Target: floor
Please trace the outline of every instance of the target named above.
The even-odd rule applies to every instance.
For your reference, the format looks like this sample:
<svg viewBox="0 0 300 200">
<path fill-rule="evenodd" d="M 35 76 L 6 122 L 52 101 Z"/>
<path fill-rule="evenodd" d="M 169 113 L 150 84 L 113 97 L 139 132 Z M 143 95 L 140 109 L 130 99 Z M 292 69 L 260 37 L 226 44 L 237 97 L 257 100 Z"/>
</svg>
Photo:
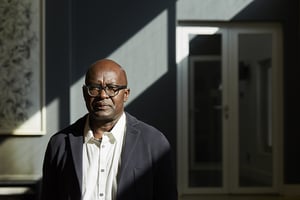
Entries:
<svg viewBox="0 0 300 200">
<path fill-rule="evenodd" d="M 193 195 L 187 195 L 185 196 L 180 198 L 180 200 L 300 200 L 300 196 L 292 196 L 286 197 L 288 196 L 272 195 Z"/>
<path fill-rule="evenodd" d="M 37 200 L 37 198 L 33 197 L 35 196 L 25 195 L 0 195 L 0 200 Z"/>
<path fill-rule="evenodd" d="M 178 200 L 300 200 L 300 196 L 296 196 L 286 197 L 275 195 L 266 195 L 262 196 L 256 195 L 226 195 L 228 196 L 220 195 L 203 195 L 199 196 L 186 196 Z M 0 195 L 0 200 L 35 200 L 36 198 L 32 196 L 4 196 Z"/>
</svg>

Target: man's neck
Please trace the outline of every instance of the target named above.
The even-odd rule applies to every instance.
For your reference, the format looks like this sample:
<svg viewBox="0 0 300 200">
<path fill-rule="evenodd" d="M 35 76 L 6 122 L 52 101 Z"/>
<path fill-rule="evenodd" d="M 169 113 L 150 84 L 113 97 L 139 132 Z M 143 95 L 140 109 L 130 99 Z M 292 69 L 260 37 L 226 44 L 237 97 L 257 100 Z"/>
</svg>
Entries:
<svg viewBox="0 0 300 200">
<path fill-rule="evenodd" d="M 119 116 L 119 117 L 113 120 L 109 121 L 104 121 L 96 120 L 91 118 L 89 119 L 89 123 L 90 127 L 93 132 L 95 138 L 99 138 L 99 139 L 103 137 L 104 132 L 109 132 L 115 125 L 118 121 L 122 115 Z"/>
</svg>

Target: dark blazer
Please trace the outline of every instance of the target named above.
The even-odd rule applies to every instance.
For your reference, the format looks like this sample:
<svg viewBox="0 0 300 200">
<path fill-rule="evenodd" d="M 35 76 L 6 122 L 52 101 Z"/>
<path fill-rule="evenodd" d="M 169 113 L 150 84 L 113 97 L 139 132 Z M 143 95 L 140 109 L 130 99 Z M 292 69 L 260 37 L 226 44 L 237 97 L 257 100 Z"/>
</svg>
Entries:
<svg viewBox="0 0 300 200">
<path fill-rule="evenodd" d="M 127 113 L 126 114 L 126 130 L 125 141 L 121 156 L 121 166 L 118 175 L 118 181 L 117 200 L 173 200 L 177 199 L 176 183 L 175 181 L 172 164 L 170 144 L 161 132 L 151 126 L 144 123 Z M 73 124 L 53 135 L 48 144 L 44 159 L 43 167 L 42 190 L 42 199 L 47 200 L 81 200 L 82 172 L 82 163 L 83 133 L 87 115 L 86 115 Z"/>
</svg>

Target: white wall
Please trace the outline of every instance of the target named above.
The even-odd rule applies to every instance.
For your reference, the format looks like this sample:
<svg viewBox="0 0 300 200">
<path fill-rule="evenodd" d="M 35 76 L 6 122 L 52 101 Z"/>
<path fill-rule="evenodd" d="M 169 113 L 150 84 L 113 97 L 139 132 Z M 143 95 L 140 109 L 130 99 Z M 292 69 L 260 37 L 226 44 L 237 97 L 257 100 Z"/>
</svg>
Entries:
<svg viewBox="0 0 300 200">
<path fill-rule="evenodd" d="M 250 3 L 254 0 L 227 0 L 223 1 L 217 0 L 178 0 L 177 3 L 177 19 L 180 20 L 194 20 L 217 21 L 228 21 Z"/>
</svg>

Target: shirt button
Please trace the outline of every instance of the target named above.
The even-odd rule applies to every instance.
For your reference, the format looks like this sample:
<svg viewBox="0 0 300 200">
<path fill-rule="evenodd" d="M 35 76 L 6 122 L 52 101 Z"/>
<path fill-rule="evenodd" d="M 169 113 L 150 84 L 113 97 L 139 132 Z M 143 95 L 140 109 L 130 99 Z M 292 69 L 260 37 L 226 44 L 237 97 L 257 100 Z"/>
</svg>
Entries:
<svg viewBox="0 0 300 200">
<path fill-rule="evenodd" d="M 100 193 L 100 196 L 103 197 L 105 195 L 102 193 Z"/>
<path fill-rule="evenodd" d="M 104 172 L 106 170 L 102 169 L 101 168 L 101 172 Z"/>
<path fill-rule="evenodd" d="M 102 148 L 106 147 L 104 146 L 106 145 L 102 145 Z"/>
</svg>

